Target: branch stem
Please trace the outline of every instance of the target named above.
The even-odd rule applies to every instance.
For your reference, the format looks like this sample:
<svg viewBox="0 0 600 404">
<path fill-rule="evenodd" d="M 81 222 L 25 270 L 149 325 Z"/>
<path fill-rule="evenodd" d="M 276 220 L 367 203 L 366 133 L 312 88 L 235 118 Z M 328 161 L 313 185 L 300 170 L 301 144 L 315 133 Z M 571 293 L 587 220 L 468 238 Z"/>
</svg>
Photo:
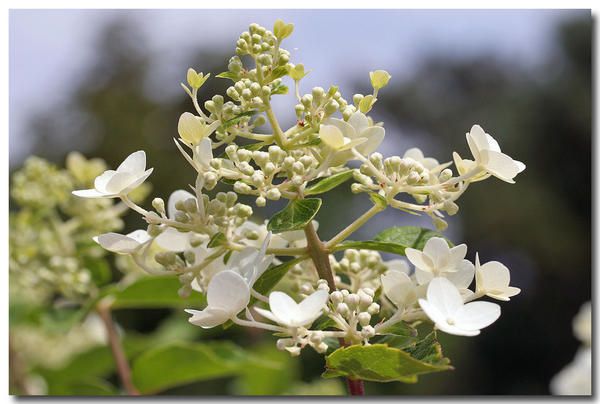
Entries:
<svg viewBox="0 0 600 404">
<path fill-rule="evenodd" d="M 115 325 L 113 321 L 109 305 L 105 303 L 101 302 L 97 305 L 96 310 L 100 317 L 104 325 L 115 364 L 119 377 L 124 388 L 128 395 L 134 396 L 141 395 L 137 389 L 133 384 L 131 376 L 131 370 L 128 362 Z"/>
<path fill-rule="evenodd" d="M 369 220 L 378 213 L 384 210 L 384 208 L 378 205 L 375 205 L 362 215 L 331 239 L 325 245 L 327 249 L 331 249 L 344 240 L 361 227 Z"/>
</svg>

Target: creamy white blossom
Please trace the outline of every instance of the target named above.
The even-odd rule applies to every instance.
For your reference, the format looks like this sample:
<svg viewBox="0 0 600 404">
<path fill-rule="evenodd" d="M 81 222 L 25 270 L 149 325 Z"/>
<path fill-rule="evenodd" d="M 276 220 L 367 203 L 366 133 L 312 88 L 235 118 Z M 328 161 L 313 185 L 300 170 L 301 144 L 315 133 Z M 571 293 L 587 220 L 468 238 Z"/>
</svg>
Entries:
<svg viewBox="0 0 600 404">
<path fill-rule="evenodd" d="M 439 162 L 434 158 L 429 157 L 425 157 L 423 153 L 420 149 L 415 147 L 416 148 L 411 148 L 406 151 L 403 156 L 403 159 L 411 159 L 423 165 L 427 169 L 431 171 L 439 171 L 444 168 L 448 166 L 448 163 L 441 166 Z"/>
<path fill-rule="evenodd" d="M 326 121 L 327 124 L 334 125 L 340 130 L 344 137 L 352 141 L 359 139 L 367 139 L 355 146 L 357 151 L 364 155 L 368 155 L 376 151 L 379 146 L 382 142 L 385 136 L 385 129 L 380 126 L 371 125 L 366 115 L 360 112 L 355 112 L 350 117 L 347 122 L 341 119 L 331 118 Z"/>
<path fill-rule="evenodd" d="M 151 238 L 145 230 L 137 230 L 125 235 L 112 232 L 93 237 L 93 240 L 107 250 L 113 252 L 121 254 L 130 254 L 136 251 L 151 239 Z"/>
<path fill-rule="evenodd" d="M 416 302 L 418 297 L 424 292 L 424 286 L 417 286 L 406 273 L 396 270 L 389 270 L 381 276 L 381 283 L 383 291 L 389 300 L 395 304 L 397 308 L 401 309 L 409 306 Z"/>
<path fill-rule="evenodd" d="M 269 303 L 270 311 L 258 308 L 254 309 L 261 315 L 283 326 L 292 328 L 309 326 L 313 322 L 321 315 L 329 297 L 329 293 L 325 290 L 318 290 L 297 304 L 288 294 L 281 292 L 272 292 L 269 296 Z"/>
<path fill-rule="evenodd" d="M 472 263 L 464 258 L 467 251 L 467 246 L 463 244 L 450 248 L 446 240 L 439 237 L 432 237 L 426 243 L 422 251 L 411 248 L 406 248 L 405 253 L 410 262 L 415 266 L 415 275 L 416 279 L 419 284 L 427 284 L 432 278 L 441 276 L 447 278 L 451 281 L 460 289 L 466 289 L 472 282 L 474 275 L 474 267 Z"/>
<path fill-rule="evenodd" d="M 491 261 L 481 265 L 478 254 L 476 256 L 475 270 L 476 282 L 476 292 L 483 294 L 498 300 L 509 301 L 510 298 L 520 293 L 520 289 L 515 287 L 509 286 L 510 280 L 510 270 L 504 265 L 497 261 Z"/>
<path fill-rule="evenodd" d="M 487 133 L 478 125 L 474 125 L 469 133 L 466 134 L 467 142 L 476 163 L 483 167 L 488 173 L 508 183 L 514 183 L 514 177 L 519 173 L 523 171 L 526 167 L 522 162 L 513 159 L 509 156 L 501 152 L 498 142 L 492 136 Z"/>
<path fill-rule="evenodd" d="M 581 307 L 579 311 L 573 320 L 573 331 L 575 336 L 585 345 L 590 346 L 592 342 L 592 307 L 591 302 L 585 302 Z"/>
<path fill-rule="evenodd" d="M 203 310 L 186 309 L 185 311 L 192 315 L 188 322 L 203 328 L 211 328 L 224 323 L 246 308 L 250 300 L 250 289 L 247 282 L 239 273 L 230 270 L 226 270 L 219 273 L 212 278 L 207 289 L 207 307 Z"/>
<path fill-rule="evenodd" d="M 427 298 L 418 300 L 420 306 L 427 315 L 435 324 L 438 329 L 450 334 L 466 336 L 474 336 L 479 334 L 481 329 L 487 327 L 499 318 L 500 314 L 500 306 L 494 303 L 478 301 L 464 304 L 463 299 L 459 291 L 454 284 L 445 278 L 437 277 L 430 282 L 427 291 Z"/>
<path fill-rule="evenodd" d="M 220 126 L 221 122 L 217 120 L 208 125 L 204 119 L 189 112 L 185 112 L 180 117 L 178 124 L 178 132 L 181 138 L 189 145 L 196 145 L 209 136 Z"/>
<path fill-rule="evenodd" d="M 152 172 L 153 168 L 146 170 L 146 155 L 144 151 L 137 151 L 128 156 L 118 167 L 117 170 L 107 170 L 95 179 L 93 189 L 79 190 L 71 192 L 76 196 L 88 198 L 111 198 L 126 195 L 145 181 Z"/>
</svg>

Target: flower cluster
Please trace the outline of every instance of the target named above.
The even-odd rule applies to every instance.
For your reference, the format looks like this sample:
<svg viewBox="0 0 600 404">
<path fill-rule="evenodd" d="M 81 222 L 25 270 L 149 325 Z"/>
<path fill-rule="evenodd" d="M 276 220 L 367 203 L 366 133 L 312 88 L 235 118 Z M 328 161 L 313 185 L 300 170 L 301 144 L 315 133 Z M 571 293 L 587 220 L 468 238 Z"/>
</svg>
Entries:
<svg viewBox="0 0 600 404">
<path fill-rule="evenodd" d="M 297 356 L 306 345 L 323 354 L 338 346 L 379 344 L 395 325 L 430 320 L 439 331 L 473 337 L 500 317 L 499 304 L 474 300 L 485 297 L 506 302 L 521 291 L 510 285 L 510 270 L 499 262 L 468 261 L 466 244 L 454 246 L 438 234 L 410 241 L 384 240 L 345 243 L 346 239 L 375 215 L 388 207 L 430 216 L 438 229 L 446 228 L 443 211 L 451 216 L 459 211 L 456 201 L 472 183 L 493 176 L 511 184 L 525 166 L 502 152 L 497 142 L 477 124 L 465 135 L 473 160 L 454 155 L 454 172 L 449 168 L 452 162 L 440 163 L 413 147 L 400 156 L 385 157 L 377 151 L 385 137 L 385 128 L 368 115 L 391 76 L 381 69 L 370 73 L 372 94 L 353 94 L 351 103 L 345 100 L 336 86 L 314 88 L 307 94 L 301 96 L 300 83 L 307 72 L 302 64 L 291 64 L 290 54 L 280 44 L 292 33 L 293 25 L 277 21 L 272 32 L 254 23 L 241 34 L 227 70 L 216 77 L 233 81 L 224 96 L 216 95 L 201 108 L 197 100 L 198 91 L 209 76 L 189 68 L 184 89 L 190 97 L 195 111 L 181 114 L 176 145 L 197 175 L 192 191 L 176 190 L 167 200 L 155 198 L 149 211 L 135 203 L 129 196 L 150 174 L 143 150 L 132 154 L 115 170 L 106 170 L 95 179 L 94 188 L 73 193 L 84 198 L 117 198 L 144 218 L 149 226 L 129 234 L 105 233 L 93 239 L 105 249 L 133 257 L 136 263 L 150 273 L 175 273 L 180 277 L 182 297 L 195 292 L 206 294 L 207 306 L 202 310 L 187 310 L 192 324 L 208 329 L 228 322 L 268 330 L 279 336 L 277 347 Z M 327 242 L 320 241 L 314 219 L 322 201 L 314 196 L 328 191 L 353 178 L 352 192 L 369 194 L 374 206 Z M 288 93 L 285 78 L 294 81 L 296 123 L 283 131 L 271 107 L 274 96 Z M 251 195 L 258 208 L 285 198 L 289 204 L 265 223 L 252 222 L 253 208 L 237 201 L 239 195 Z M 407 256 L 408 262 L 398 259 L 384 261 L 378 251 L 393 252 Z M 231 186 L 231 191 L 210 194 L 218 183 Z M 268 122 L 271 130 L 256 130 Z M 332 253 L 344 250 L 338 259 Z M 408 194 L 415 202 L 405 202 Z"/>
<path fill-rule="evenodd" d="M 50 302 L 55 294 L 76 301 L 95 293 L 97 281 L 103 278 L 106 265 L 103 257 L 107 253 L 89 241 L 100 232 L 119 230 L 124 226 L 121 217 L 128 208 L 123 204 L 115 204 L 107 199 L 83 199 L 71 197 L 70 193 L 74 188 L 89 185 L 105 168 L 105 163 L 97 158 L 88 160 L 78 153 L 71 153 L 66 159 L 66 169 L 62 169 L 38 157 L 30 157 L 26 161 L 23 168 L 15 173 L 12 179 L 11 196 L 17 207 L 10 215 L 10 258 L 9 262 L 11 289 L 15 299 L 26 298 L 37 304 Z M 131 197 L 139 202 L 149 190 L 148 185 L 137 188 Z M 120 267 L 126 271 L 132 268 L 125 263 Z"/>
</svg>

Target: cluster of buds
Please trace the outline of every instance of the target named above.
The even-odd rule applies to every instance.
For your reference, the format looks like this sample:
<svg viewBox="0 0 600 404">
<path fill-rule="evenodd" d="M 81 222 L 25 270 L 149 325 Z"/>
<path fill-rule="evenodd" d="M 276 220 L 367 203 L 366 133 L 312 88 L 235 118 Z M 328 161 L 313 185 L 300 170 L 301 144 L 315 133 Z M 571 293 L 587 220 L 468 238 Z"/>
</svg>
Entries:
<svg viewBox="0 0 600 404">
<path fill-rule="evenodd" d="M 342 98 L 337 86 L 331 86 L 327 92 L 321 87 L 314 87 L 310 93 L 306 94 L 299 98 L 299 102 L 295 107 L 296 116 L 299 121 L 309 125 L 314 128 L 318 128 L 322 121 L 328 117 L 339 111 L 345 112 L 348 105 L 347 101 Z"/>
<path fill-rule="evenodd" d="M 268 151 L 252 151 L 240 148 L 235 145 L 229 145 L 225 150 L 226 154 L 233 163 L 238 172 L 237 180 L 233 186 L 234 191 L 241 194 L 256 196 L 256 206 L 265 206 L 267 200 L 278 201 L 284 193 L 294 192 L 298 188 L 305 185 L 318 165 L 317 159 L 298 150 L 285 151 L 277 145 L 269 146 Z M 285 178 L 276 184 L 272 182 Z"/>
<path fill-rule="evenodd" d="M 355 294 L 347 289 L 343 289 L 335 291 L 330 294 L 331 309 L 329 315 L 346 334 L 345 338 L 354 344 L 359 343 L 368 343 L 368 340 L 376 335 L 375 329 L 371 324 L 371 317 L 379 313 L 380 307 L 378 303 L 374 302 L 375 291 L 371 288 L 359 288 Z"/>
<path fill-rule="evenodd" d="M 380 255 L 377 251 L 348 249 L 344 253 L 343 257 L 337 262 L 334 256 L 330 256 L 330 261 L 332 269 L 337 276 L 336 283 L 345 285 L 342 275 L 350 282 L 346 286 L 352 291 L 356 291 L 362 287 L 368 287 L 376 289 L 379 285 L 379 277 L 387 268 Z"/>
</svg>

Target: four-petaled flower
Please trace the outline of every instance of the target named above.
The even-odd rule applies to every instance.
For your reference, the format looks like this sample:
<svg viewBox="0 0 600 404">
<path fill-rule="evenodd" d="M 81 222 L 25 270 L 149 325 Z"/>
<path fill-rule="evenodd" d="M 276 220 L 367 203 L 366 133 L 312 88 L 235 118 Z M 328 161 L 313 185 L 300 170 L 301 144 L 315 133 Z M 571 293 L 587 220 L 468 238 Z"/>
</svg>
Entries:
<svg viewBox="0 0 600 404">
<path fill-rule="evenodd" d="M 203 328 L 211 328 L 224 323 L 246 308 L 250 300 L 250 288 L 247 282 L 239 273 L 229 270 L 225 270 L 215 275 L 211 280 L 208 286 L 206 295 L 207 299 L 207 307 L 203 310 L 186 309 L 185 311 L 192 315 L 188 322 Z"/>
<path fill-rule="evenodd" d="M 466 289 L 472 282 L 474 275 L 474 265 L 469 261 L 464 259 L 467 251 L 467 246 L 463 244 L 450 248 L 446 240 L 439 237 L 432 237 L 426 243 L 422 251 L 411 248 L 406 248 L 405 253 L 410 262 L 415 266 L 415 277 L 419 285 L 427 284 L 435 277 L 446 277 L 460 289 Z"/>
<path fill-rule="evenodd" d="M 474 336 L 479 334 L 481 329 L 487 327 L 499 318 L 501 312 L 500 306 L 494 303 L 480 301 L 464 304 L 459 290 L 447 279 L 439 277 L 433 279 L 429 284 L 427 291 L 427 299 L 419 299 L 418 301 L 420 306 L 430 319 L 434 322 L 436 327 L 442 331 L 450 334 L 466 336 Z"/>
<path fill-rule="evenodd" d="M 168 227 L 160 234 L 155 239 L 156 243 L 161 247 L 167 250 L 175 252 L 180 252 L 191 248 L 190 241 L 191 232 L 182 232 L 172 227 Z M 184 190 L 175 190 L 169 197 L 167 204 L 167 218 L 174 221 L 177 211 L 176 205 L 180 202 L 184 202 L 191 198 L 195 202 L 198 208 L 197 199 L 194 195 Z"/>
<path fill-rule="evenodd" d="M 221 122 L 217 120 L 208 125 L 204 119 L 189 112 L 185 112 L 180 117 L 178 124 L 178 132 L 181 138 L 189 145 L 196 145 L 209 136 L 221 125 Z"/>
<path fill-rule="evenodd" d="M 279 324 L 289 328 L 304 327 L 308 326 L 320 316 L 329 298 L 329 293 L 324 290 L 318 290 L 297 304 L 288 294 L 281 292 L 272 292 L 269 296 L 269 303 L 270 311 L 258 308 L 254 309 L 261 315 Z"/>
<path fill-rule="evenodd" d="M 152 172 L 153 168 L 146 170 L 146 155 L 144 151 L 137 151 L 128 156 L 119 166 L 116 170 L 107 170 L 95 179 L 93 189 L 79 190 L 71 192 L 77 196 L 87 198 L 112 198 L 126 195 L 134 189 L 143 183 Z"/>
<path fill-rule="evenodd" d="M 526 168 L 525 164 L 519 161 L 513 159 L 509 156 L 501 152 L 498 142 L 490 135 L 484 131 L 482 127 L 478 125 L 473 125 L 470 132 L 466 134 L 467 142 L 475 161 L 463 160 L 455 152 L 454 156 L 456 165 L 461 175 L 478 165 L 485 169 L 485 171 L 503 181 L 510 183 L 514 183 L 514 177 Z M 487 177 L 480 175 L 472 180 L 480 180 Z"/>
<path fill-rule="evenodd" d="M 510 271 L 506 266 L 499 262 L 495 261 L 491 261 L 481 265 L 477 253 L 475 267 L 476 287 L 476 292 L 483 294 L 495 299 L 505 301 L 509 301 L 511 297 L 519 294 L 521 290 L 518 288 L 509 286 L 510 280 Z"/>
</svg>

